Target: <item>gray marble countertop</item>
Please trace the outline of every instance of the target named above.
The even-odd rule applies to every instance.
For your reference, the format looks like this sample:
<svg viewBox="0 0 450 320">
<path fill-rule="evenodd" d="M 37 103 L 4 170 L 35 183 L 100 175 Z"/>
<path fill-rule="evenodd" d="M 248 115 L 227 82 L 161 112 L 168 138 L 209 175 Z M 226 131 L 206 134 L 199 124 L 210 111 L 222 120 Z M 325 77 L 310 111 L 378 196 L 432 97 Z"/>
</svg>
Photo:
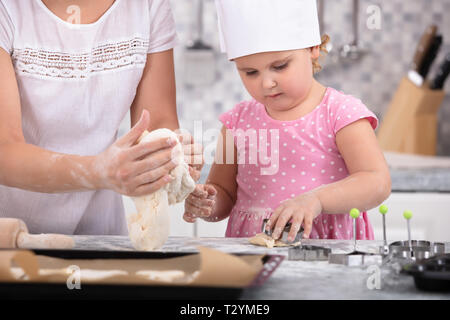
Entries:
<svg viewBox="0 0 450 320">
<path fill-rule="evenodd" d="M 394 169 L 390 169 L 392 184 L 392 191 L 395 192 L 450 192 L 450 170 L 445 168 L 432 168 L 410 169 Z"/>
<path fill-rule="evenodd" d="M 295 299 L 397 299 L 450 299 L 450 294 L 424 292 L 416 289 L 412 276 L 397 274 L 387 267 L 381 267 L 381 289 L 368 290 L 367 281 L 370 275 L 366 267 L 351 267 L 333 264 L 323 261 L 308 262 L 304 261 L 288 261 L 287 256 L 288 248 L 275 248 L 271 249 L 251 245 L 246 238 L 208 238 L 170 237 L 164 246 L 158 251 L 181 252 L 197 252 L 197 246 L 204 246 L 209 247 L 228 253 L 269 254 L 280 254 L 286 257 L 281 264 L 266 282 L 261 286 L 244 290 L 241 299 Z M 75 244 L 75 249 L 86 250 L 134 250 L 127 236 L 74 236 Z M 333 253 L 347 253 L 353 251 L 353 240 L 306 240 L 302 243 L 331 248 Z M 357 250 L 374 253 L 383 241 L 357 241 Z M 450 243 L 446 243 L 446 252 L 450 252 Z"/>
</svg>

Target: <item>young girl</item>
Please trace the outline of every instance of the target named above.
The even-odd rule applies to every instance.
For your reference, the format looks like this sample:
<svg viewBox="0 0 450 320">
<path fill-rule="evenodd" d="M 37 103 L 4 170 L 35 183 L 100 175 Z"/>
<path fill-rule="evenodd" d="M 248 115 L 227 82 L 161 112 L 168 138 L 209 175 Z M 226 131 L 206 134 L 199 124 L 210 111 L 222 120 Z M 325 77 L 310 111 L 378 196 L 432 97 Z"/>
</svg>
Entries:
<svg viewBox="0 0 450 320">
<path fill-rule="evenodd" d="M 169 171 L 177 165 L 171 161 L 171 151 L 176 142 L 165 139 L 136 146 L 136 142 L 143 132 L 161 128 L 176 130 L 179 126 L 176 111 L 175 86 L 173 67 L 173 48 L 176 42 L 176 33 L 169 0 L 0 0 L 0 217 L 23 218 L 31 233 L 63 233 L 67 234 L 124 235 L 128 234 L 121 195 L 140 196 L 155 192 L 170 181 Z M 132 131 L 116 141 L 120 123 L 130 110 Z M 188 156 L 193 154 L 192 138 L 182 138 Z M 191 171 L 194 177 L 198 178 L 199 165 Z"/>
<path fill-rule="evenodd" d="M 352 221 L 347 212 L 354 207 L 364 211 L 379 205 L 390 193 L 390 178 L 388 168 L 374 134 L 377 123 L 375 115 L 358 99 L 321 84 L 313 78 L 320 52 L 328 38 L 321 42 L 315 0 L 217 0 L 217 5 L 222 42 L 230 60 L 234 61 L 244 85 L 254 100 L 238 103 L 232 110 L 221 115 L 220 120 L 224 124 L 216 158 L 205 185 L 198 185 L 196 191 L 186 200 L 184 220 L 192 222 L 198 217 L 208 221 L 218 221 L 229 217 L 226 237 L 249 237 L 261 232 L 262 220 L 269 217 L 268 229 L 273 229 L 273 238 L 278 239 L 287 222 L 293 222 L 288 238 L 291 242 L 303 224 L 305 238 L 352 239 Z M 373 231 L 366 212 L 362 213 L 357 221 L 357 239 L 373 239 Z M 234 163 L 227 163 L 230 152 L 234 152 Z M 258 161 L 251 157 L 256 149 L 259 153 Z M 226 147 L 231 138 L 235 150 Z M 242 156 L 249 154 L 249 160 L 245 162 Z M 252 129 L 257 138 L 252 140 Z"/>
</svg>

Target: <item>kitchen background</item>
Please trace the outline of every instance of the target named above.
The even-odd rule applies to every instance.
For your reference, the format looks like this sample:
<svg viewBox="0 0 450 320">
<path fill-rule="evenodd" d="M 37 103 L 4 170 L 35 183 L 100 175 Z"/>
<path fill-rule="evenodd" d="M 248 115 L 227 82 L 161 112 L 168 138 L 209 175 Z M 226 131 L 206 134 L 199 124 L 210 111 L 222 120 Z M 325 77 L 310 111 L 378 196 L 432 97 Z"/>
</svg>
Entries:
<svg viewBox="0 0 450 320">
<path fill-rule="evenodd" d="M 419 40 L 426 27 L 432 23 L 437 24 L 444 37 L 444 42 L 436 62 L 442 61 L 445 53 L 450 51 L 450 19 L 443 16 L 450 11 L 450 0 L 384 0 L 380 1 L 360 0 L 359 17 L 359 34 L 360 46 L 367 52 L 359 60 L 343 59 L 336 62 L 332 61 L 340 48 L 353 40 L 352 21 L 353 0 L 323 0 L 324 8 L 322 33 L 330 35 L 333 48 L 329 56 L 323 60 L 324 69 L 317 75 L 317 79 L 324 84 L 358 97 L 381 119 L 401 79 L 408 71 Z M 177 71 L 178 97 L 178 108 L 182 126 L 191 130 L 194 121 L 202 118 L 204 128 L 221 126 L 216 120 L 219 114 L 231 108 L 239 101 L 248 97 L 242 85 L 232 62 L 228 62 L 219 49 L 216 14 L 213 0 L 204 0 L 204 42 L 213 47 L 212 58 L 197 59 L 194 53 L 186 49 L 189 41 L 196 37 L 198 23 L 196 19 L 196 8 L 197 0 L 172 0 L 173 8 L 180 40 L 180 44 L 175 51 Z M 440 110 L 440 117 L 438 154 L 450 155 L 450 97 L 446 98 Z M 371 21 L 377 17 L 372 12 L 373 5 L 380 9 L 380 28 L 369 29 Z M 433 75 L 439 63 L 435 63 L 429 75 Z M 446 92 L 450 91 L 450 80 L 446 86 Z"/>
<path fill-rule="evenodd" d="M 402 78 L 409 70 L 419 40 L 428 25 L 435 23 L 444 39 L 441 49 L 429 74 L 433 76 L 445 53 L 450 52 L 450 20 L 445 13 L 450 13 L 450 0 L 360 0 L 358 14 L 359 45 L 363 54 L 357 59 L 337 57 L 343 46 L 354 41 L 353 20 L 353 0 L 319 0 L 323 10 L 322 32 L 331 36 L 332 51 L 322 62 L 323 70 L 317 74 L 317 79 L 322 83 L 360 98 L 381 120 Z M 242 85 L 232 62 L 227 61 L 226 56 L 220 53 L 214 0 L 203 0 L 203 32 L 199 32 L 198 0 L 171 0 L 180 44 L 175 49 L 178 112 L 181 127 L 188 129 L 193 134 L 194 122 L 200 120 L 203 132 L 212 128 L 218 129 L 222 126 L 217 119 L 220 114 L 230 109 L 239 101 L 250 98 Z M 439 111 L 438 145 L 437 151 L 438 155 L 450 155 L 450 96 L 447 95 Z M 174 234 L 183 235 L 192 233 L 198 234 L 200 226 L 183 223 Z M 200 34 L 204 44 L 211 46 L 211 50 L 196 50 L 189 47 L 192 40 L 198 39 Z M 126 118 L 121 129 L 120 136 L 129 129 L 129 119 Z M 223 232 L 205 233 L 201 234 L 222 236 L 225 230 L 224 221 L 219 228 Z M 450 81 L 446 81 L 445 92 L 450 92 Z M 399 203 L 411 203 L 411 199 L 407 197 Z M 124 199 L 127 209 L 132 204 L 128 199 Z M 204 166 L 203 179 L 207 173 L 208 167 Z M 182 213 L 182 206 L 178 206 L 177 212 Z M 440 199 L 432 199 L 431 202 L 438 203 Z M 204 144 L 209 142 L 204 136 Z M 211 230 L 210 223 L 206 229 Z M 445 203 L 443 211 L 448 207 Z M 403 232 L 400 237 L 405 238 Z"/>
</svg>

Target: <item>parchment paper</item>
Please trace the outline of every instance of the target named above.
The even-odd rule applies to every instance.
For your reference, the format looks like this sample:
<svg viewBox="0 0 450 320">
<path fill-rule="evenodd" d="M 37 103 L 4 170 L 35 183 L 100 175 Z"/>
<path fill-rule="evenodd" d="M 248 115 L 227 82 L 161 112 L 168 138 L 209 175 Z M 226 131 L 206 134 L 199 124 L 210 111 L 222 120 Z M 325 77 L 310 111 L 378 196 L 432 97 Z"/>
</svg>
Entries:
<svg viewBox="0 0 450 320">
<path fill-rule="evenodd" d="M 0 282 L 31 282 L 54 283 L 66 283 L 69 276 L 74 275 L 69 267 L 75 265 L 81 270 L 81 283 L 98 284 L 114 284 L 169 285 L 225 287 L 246 287 L 252 282 L 263 267 L 262 255 L 235 256 L 213 249 L 205 247 L 198 247 L 199 253 L 180 257 L 161 259 L 63 259 L 37 255 L 33 252 L 28 250 L 0 250 Z M 135 273 L 150 270 L 172 272 L 178 270 L 184 272 L 184 277 L 178 278 L 170 282 L 158 280 L 153 280 Z M 89 271 L 90 277 L 83 279 L 83 270 Z M 96 273 L 103 275 L 97 279 L 92 279 L 92 275 Z"/>
</svg>

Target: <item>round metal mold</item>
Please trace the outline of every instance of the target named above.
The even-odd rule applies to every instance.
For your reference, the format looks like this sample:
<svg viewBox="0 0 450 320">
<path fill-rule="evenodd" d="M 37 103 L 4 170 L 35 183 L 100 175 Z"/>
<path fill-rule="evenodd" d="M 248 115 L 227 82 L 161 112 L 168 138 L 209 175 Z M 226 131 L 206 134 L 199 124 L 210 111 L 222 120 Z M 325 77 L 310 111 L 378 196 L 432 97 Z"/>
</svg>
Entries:
<svg viewBox="0 0 450 320">
<path fill-rule="evenodd" d="M 432 257 L 436 255 L 440 255 L 445 253 L 445 244 L 437 242 L 434 243 L 429 241 L 421 240 L 411 240 L 411 248 L 409 245 L 409 241 L 405 240 L 406 241 L 400 241 L 394 242 L 389 245 L 389 249 L 393 256 L 400 258 L 413 259 L 421 260 L 426 259 Z"/>
</svg>

